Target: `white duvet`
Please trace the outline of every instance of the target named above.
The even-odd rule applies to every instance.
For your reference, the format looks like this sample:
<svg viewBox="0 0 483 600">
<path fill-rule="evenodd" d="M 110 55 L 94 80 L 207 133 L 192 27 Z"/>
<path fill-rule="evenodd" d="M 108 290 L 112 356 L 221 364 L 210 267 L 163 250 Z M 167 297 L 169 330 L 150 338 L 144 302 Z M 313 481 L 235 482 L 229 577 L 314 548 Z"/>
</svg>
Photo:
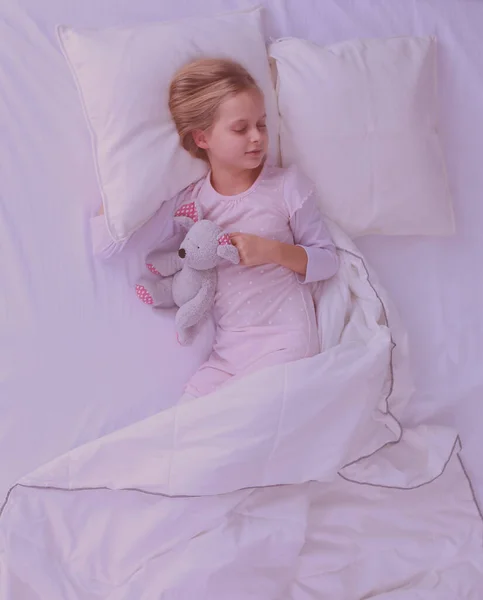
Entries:
<svg viewBox="0 0 483 600">
<path fill-rule="evenodd" d="M 9 494 L 0 516 L 0 599 L 5 600 L 249 600 L 476 599 L 483 597 L 483 525 L 470 486 L 458 457 L 458 441 L 453 431 L 435 426 L 402 431 L 398 418 L 411 394 L 405 339 L 387 299 L 354 246 L 335 226 L 331 232 L 340 251 L 341 270 L 332 281 L 314 289 L 323 352 L 316 357 L 260 371 L 208 396 L 175 406 L 143 421 L 71 451 L 20 480 Z"/>
</svg>

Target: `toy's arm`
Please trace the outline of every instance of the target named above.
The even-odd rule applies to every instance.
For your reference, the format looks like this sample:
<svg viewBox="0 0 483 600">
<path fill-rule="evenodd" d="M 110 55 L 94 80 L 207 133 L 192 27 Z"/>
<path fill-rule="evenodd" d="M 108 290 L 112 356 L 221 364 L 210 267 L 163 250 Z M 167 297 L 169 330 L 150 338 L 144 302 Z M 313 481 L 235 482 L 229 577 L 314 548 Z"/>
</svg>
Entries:
<svg viewBox="0 0 483 600">
<path fill-rule="evenodd" d="M 196 325 L 208 311 L 211 307 L 214 299 L 216 287 L 216 279 L 211 277 L 204 280 L 198 294 L 191 300 L 179 308 L 176 314 L 176 324 L 178 329 L 185 329 Z"/>
<path fill-rule="evenodd" d="M 151 271 L 164 277 L 168 277 L 173 275 L 182 269 L 183 264 L 182 260 L 179 256 L 177 251 L 153 250 L 148 256 L 146 260 L 146 264 Z"/>
</svg>

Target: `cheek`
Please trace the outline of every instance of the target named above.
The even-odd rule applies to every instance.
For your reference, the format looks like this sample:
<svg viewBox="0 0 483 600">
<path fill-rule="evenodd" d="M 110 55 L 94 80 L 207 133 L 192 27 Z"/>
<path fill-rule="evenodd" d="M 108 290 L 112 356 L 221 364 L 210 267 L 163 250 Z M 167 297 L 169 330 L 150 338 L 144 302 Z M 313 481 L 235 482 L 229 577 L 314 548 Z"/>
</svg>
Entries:
<svg viewBox="0 0 483 600">
<path fill-rule="evenodd" d="M 225 141 L 225 145 L 224 150 L 226 153 L 231 155 L 241 153 L 239 152 L 244 152 L 247 144 L 247 140 L 243 136 L 233 135 L 228 135 Z"/>
<path fill-rule="evenodd" d="M 236 134 L 229 131 L 221 132 L 212 141 L 211 149 L 213 154 L 221 159 L 236 160 L 243 156 L 250 142 L 248 136 Z"/>
</svg>

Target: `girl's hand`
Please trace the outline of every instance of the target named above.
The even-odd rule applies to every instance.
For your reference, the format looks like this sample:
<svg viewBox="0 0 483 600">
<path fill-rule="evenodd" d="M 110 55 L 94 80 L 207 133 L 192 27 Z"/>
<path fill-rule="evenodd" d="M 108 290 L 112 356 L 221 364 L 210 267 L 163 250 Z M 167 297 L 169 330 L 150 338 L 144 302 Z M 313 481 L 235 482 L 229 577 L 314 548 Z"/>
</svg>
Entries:
<svg viewBox="0 0 483 600">
<path fill-rule="evenodd" d="M 267 264 L 275 264 L 278 262 L 277 253 L 279 242 L 260 237 L 253 234 L 235 233 L 230 235 L 231 243 L 238 249 L 241 264 L 245 266 L 257 266 Z"/>
<path fill-rule="evenodd" d="M 240 255 L 240 261 L 242 265 L 251 267 L 266 264 L 274 264 L 282 266 L 300 275 L 305 276 L 307 271 L 308 257 L 306 250 L 302 247 L 271 240 L 254 235 L 239 233 L 230 234 L 231 241 L 237 248 Z"/>
</svg>

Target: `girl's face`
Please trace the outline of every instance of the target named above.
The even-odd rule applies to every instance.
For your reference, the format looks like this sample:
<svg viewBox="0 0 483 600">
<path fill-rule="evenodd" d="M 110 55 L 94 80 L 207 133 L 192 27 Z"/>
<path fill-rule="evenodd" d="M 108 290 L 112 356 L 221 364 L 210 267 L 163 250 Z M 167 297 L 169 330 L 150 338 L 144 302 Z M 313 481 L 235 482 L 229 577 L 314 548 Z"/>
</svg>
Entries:
<svg viewBox="0 0 483 600">
<path fill-rule="evenodd" d="M 264 100 L 262 94 L 256 90 L 247 90 L 227 99 L 220 105 L 216 121 L 209 130 L 194 132 L 194 139 L 198 146 L 206 150 L 211 164 L 233 170 L 243 170 L 254 169 L 260 166 L 266 155 L 268 144 L 268 138 Z"/>
</svg>

